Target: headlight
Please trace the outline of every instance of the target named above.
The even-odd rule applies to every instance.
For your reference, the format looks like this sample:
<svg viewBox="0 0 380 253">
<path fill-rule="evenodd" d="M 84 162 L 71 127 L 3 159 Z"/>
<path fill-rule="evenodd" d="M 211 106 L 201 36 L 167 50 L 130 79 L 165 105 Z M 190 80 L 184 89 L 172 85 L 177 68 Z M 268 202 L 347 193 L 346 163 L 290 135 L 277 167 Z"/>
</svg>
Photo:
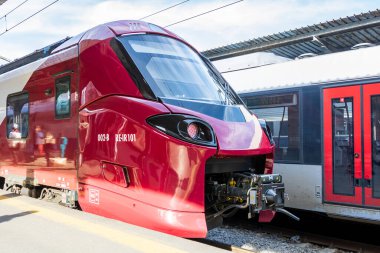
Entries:
<svg viewBox="0 0 380 253">
<path fill-rule="evenodd" d="M 200 145 L 216 147 L 216 141 L 214 132 L 209 124 L 198 118 L 193 116 L 178 114 L 164 114 L 151 117 L 147 119 L 147 123 L 159 130 L 169 135 L 181 140 Z"/>
</svg>

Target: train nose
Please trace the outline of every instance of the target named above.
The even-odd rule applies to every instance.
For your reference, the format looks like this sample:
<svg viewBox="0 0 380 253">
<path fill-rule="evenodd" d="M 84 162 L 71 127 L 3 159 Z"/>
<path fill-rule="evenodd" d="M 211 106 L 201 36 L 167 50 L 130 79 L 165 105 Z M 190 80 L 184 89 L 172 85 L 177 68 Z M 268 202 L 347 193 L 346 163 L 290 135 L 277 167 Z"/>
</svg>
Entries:
<svg viewBox="0 0 380 253">
<path fill-rule="evenodd" d="M 212 124 L 216 134 L 219 148 L 218 153 L 220 155 L 235 155 L 232 153 L 238 153 L 241 155 L 249 155 L 256 150 L 261 150 L 261 153 L 272 153 L 272 148 L 271 150 L 272 145 L 269 140 L 265 140 L 263 131 L 259 121 L 252 115 L 248 115 L 246 122 L 219 122 L 216 124 Z"/>
</svg>

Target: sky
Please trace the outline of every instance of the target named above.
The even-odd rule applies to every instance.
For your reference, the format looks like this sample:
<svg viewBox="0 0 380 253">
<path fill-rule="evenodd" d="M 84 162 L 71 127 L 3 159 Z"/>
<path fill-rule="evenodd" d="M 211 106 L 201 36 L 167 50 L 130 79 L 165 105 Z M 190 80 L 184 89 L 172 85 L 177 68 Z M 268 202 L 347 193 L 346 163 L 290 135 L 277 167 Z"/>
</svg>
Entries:
<svg viewBox="0 0 380 253">
<path fill-rule="evenodd" d="M 175 7 L 143 20 L 161 26 L 165 26 L 176 22 L 222 6 L 236 2 L 238 0 L 211 0 L 207 1 L 195 0 L 155 0 L 59 0 L 51 6 L 23 23 L 0 36 L 0 56 L 13 60 L 69 36 L 74 36 L 97 25 L 111 21 L 126 19 L 138 19 L 179 3 L 185 2 Z M 377 9 L 380 5 L 380 0 L 315 0 L 244 0 L 199 17 L 168 27 L 168 29 L 177 34 L 201 51 L 262 36 L 297 28 L 368 11 Z M 3 16 L 26 0 L 9 0 L 0 6 L 0 34 L 34 13 L 57 0 L 29 0 L 4 18 Z M 0 60 L 0 65 L 5 64 L 4 60 Z"/>
</svg>

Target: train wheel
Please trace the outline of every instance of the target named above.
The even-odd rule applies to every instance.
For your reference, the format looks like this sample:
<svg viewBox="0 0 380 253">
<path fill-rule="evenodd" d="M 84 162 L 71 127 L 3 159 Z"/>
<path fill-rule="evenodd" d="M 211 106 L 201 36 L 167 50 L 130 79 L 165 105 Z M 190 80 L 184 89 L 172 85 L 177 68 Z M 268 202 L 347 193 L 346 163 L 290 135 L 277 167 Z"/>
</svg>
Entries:
<svg viewBox="0 0 380 253">
<path fill-rule="evenodd" d="M 28 196 L 34 198 L 38 198 L 40 195 L 41 191 L 37 189 L 39 188 L 34 187 L 33 188 L 29 188 L 28 191 Z"/>
<path fill-rule="evenodd" d="M 28 194 L 30 197 L 35 198 L 39 198 L 41 194 L 41 189 L 37 187 L 32 187 L 34 188 L 29 189 Z"/>
<path fill-rule="evenodd" d="M 4 189 L 5 185 L 5 178 L 4 177 L 0 177 L 0 189 Z"/>
</svg>

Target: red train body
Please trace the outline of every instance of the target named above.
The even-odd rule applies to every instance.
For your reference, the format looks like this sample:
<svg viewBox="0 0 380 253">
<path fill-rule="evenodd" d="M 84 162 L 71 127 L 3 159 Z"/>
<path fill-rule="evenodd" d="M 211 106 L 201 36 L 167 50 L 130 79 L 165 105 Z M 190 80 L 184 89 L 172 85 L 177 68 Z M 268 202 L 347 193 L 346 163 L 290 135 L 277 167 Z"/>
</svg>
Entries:
<svg viewBox="0 0 380 253">
<path fill-rule="evenodd" d="M 56 199 L 71 207 L 79 205 L 82 210 L 183 237 L 205 237 L 209 226 L 230 210 L 249 207 L 251 213 L 263 212 L 262 220 L 270 220 L 275 210 L 283 205 L 283 186 L 280 175 L 263 176 L 272 172 L 273 145 L 265 124 L 249 114 L 239 98 L 209 62 L 180 38 L 168 31 L 148 23 L 137 21 L 120 21 L 98 26 L 86 32 L 37 53 L 47 53 L 46 57 L 28 62 L 15 62 L 1 68 L 0 83 L 0 181 L 4 188 L 18 192 L 25 187 L 31 196 Z M 205 79 L 211 79 L 212 90 L 207 84 Z M 205 86 L 196 85 L 195 80 Z"/>
</svg>

